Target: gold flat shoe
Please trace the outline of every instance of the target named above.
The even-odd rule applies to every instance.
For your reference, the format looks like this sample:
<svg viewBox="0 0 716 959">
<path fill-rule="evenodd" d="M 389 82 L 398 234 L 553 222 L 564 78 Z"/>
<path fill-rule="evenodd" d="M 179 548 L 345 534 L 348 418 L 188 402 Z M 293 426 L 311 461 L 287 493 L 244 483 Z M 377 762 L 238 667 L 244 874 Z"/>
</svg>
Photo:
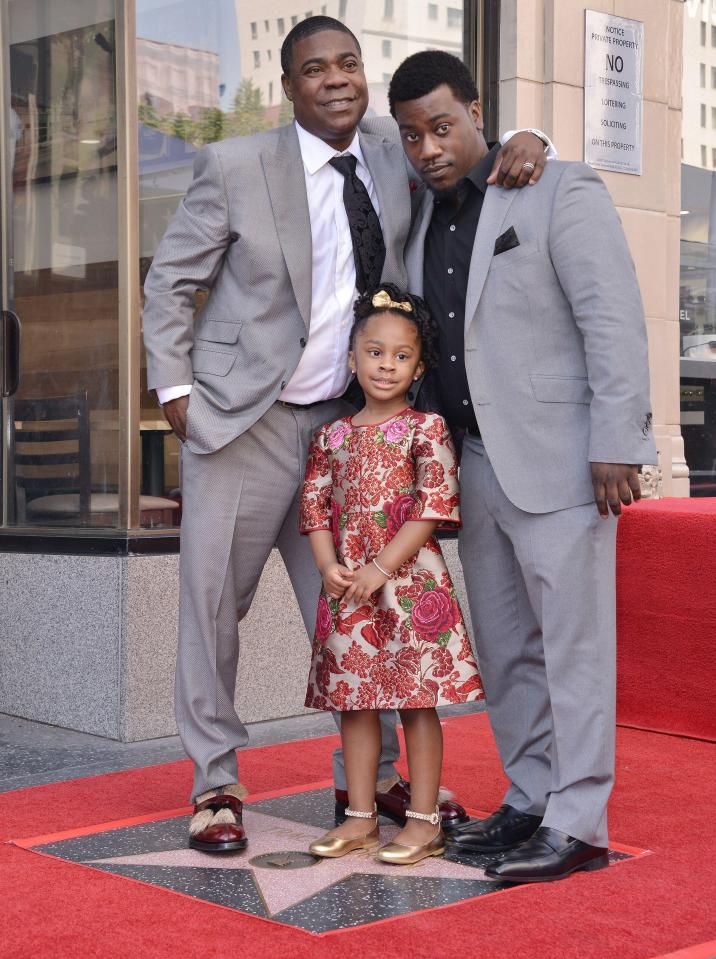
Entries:
<svg viewBox="0 0 716 959">
<path fill-rule="evenodd" d="M 394 842 L 388 843 L 378 851 L 377 858 L 384 862 L 396 865 L 412 865 L 432 856 L 441 856 L 445 852 L 446 846 L 445 836 L 441 828 L 436 835 L 426 844 L 409 846 Z"/>
<path fill-rule="evenodd" d="M 310 844 L 309 850 L 311 854 L 323 858 L 339 858 L 357 850 L 370 850 L 379 845 L 379 829 L 377 821 L 373 828 L 365 836 L 354 838 L 344 838 L 336 836 L 324 836 Z"/>
</svg>

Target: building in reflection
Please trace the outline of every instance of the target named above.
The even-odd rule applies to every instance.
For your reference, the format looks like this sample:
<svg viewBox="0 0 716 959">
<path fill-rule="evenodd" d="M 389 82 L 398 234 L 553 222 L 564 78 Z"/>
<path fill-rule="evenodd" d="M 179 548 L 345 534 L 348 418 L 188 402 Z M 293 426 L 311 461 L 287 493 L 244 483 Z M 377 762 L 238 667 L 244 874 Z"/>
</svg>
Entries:
<svg viewBox="0 0 716 959">
<path fill-rule="evenodd" d="M 690 468 L 692 495 L 716 495 L 716 12 L 709 3 L 684 5 L 683 40 L 683 95 L 681 203 L 680 218 L 681 224 L 680 325 L 681 423 L 687 462 Z"/>
<path fill-rule="evenodd" d="M 259 6 L 247 0 L 235 0 L 241 56 L 242 75 L 250 78 L 260 89 L 266 106 L 277 106 L 281 103 L 280 66 L 280 46 L 289 30 L 307 16 L 321 14 L 338 18 L 348 26 L 359 39 L 364 57 L 367 77 L 373 96 L 373 109 L 380 113 L 387 112 L 386 90 L 392 71 L 409 55 L 428 46 L 461 55 L 463 50 L 463 5 L 455 0 L 416 3 L 412 0 L 329 0 L 325 3 L 313 4 L 300 0 L 267 0 Z"/>
<path fill-rule="evenodd" d="M 136 44 L 136 61 L 138 102 L 154 108 L 159 115 L 184 113 L 193 119 L 198 119 L 203 111 L 210 108 L 218 108 L 220 96 L 219 55 L 214 51 L 138 37 Z"/>
</svg>

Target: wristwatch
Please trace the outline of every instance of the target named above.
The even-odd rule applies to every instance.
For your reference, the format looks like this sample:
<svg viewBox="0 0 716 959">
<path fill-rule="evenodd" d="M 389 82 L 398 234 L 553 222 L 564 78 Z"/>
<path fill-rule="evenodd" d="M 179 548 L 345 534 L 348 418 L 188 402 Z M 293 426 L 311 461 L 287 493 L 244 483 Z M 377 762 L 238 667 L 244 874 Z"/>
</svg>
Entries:
<svg viewBox="0 0 716 959">
<path fill-rule="evenodd" d="M 536 128 L 525 128 L 522 132 L 528 132 L 534 135 L 542 141 L 544 145 L 545 151 L 547 151 L 551 148 L 553 148 L 553 145 L 550 139 L 540 130 Z"/>
</svg>

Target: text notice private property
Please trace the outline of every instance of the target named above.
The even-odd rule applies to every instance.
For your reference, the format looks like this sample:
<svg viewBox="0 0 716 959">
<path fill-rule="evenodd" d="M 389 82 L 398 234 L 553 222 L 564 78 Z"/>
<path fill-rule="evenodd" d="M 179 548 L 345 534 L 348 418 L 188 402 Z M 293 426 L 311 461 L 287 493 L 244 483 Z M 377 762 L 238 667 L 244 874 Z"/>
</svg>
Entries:
<svg viewBox="0 0 716 959">
<path fill-rule="evenodd" d="M 597 169 L 640 175 L 642 170 L 643 112 L 643 56 L 644 26 L 641 22 L 588 10 L 585 19 L 585 86 L 584 90 L 585 136 L 585 161 Z"/>
</svg>

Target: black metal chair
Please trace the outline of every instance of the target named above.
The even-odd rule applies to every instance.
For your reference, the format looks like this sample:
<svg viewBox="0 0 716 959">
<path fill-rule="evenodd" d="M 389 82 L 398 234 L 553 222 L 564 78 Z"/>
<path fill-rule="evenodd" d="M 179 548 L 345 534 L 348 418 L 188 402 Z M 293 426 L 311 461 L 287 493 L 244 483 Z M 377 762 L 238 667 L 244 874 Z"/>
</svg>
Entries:
<svg viewBox="0 0 716 959">
<path fill-rule="evenodd" d="M 46 512 L 58 514 L 58 518 L 70 517 L 81 525 L 89 525 L 91 521 L 91 472 L 89 418 L 86 392 L 79 392 L 70 396 L 35 399 L 14 399 L 11 421 L 14 425 L 12 437 L 13 445 L 10 461 L 14 474 L 10 476 L 11 488 L 15 488 L 16 504 L 16 521 L 20 524 L 34 520 Z"/>
<path fill-rule="evenodd" d="M 10 488 L 15 490 L 16 521 L 18 525 L 44 523 L 55 525 L 114 525 L 118 508 L 118 493 L 93 493 L 91 487 L 90 427 L 87 393 L 83 391 L 69 396 L 37 399 L 14 399 L 11 420 L 13 425 L 12 440 Z M 140 513 L 143 523 L 170 525 L 179 503 L 164 497 L 140 496 Z"/>
</svg>

